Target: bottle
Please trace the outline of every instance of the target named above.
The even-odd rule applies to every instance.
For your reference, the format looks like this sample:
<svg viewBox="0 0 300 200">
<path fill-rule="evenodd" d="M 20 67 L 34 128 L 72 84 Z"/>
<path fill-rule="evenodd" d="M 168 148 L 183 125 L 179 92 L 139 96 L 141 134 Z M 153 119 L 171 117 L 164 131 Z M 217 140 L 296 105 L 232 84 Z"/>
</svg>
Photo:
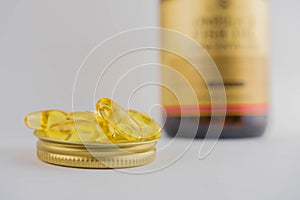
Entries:
<svg viewBox="0 0 300 200">
<path fill-rule="evenodd" d="M 226 114 L 224 126 L 221 135 L 222 138 L 234 138 L 259 136 L 263 134 L 267 124 L 268 100 L 268 1 L 262 0 L 161 0 L 161 27 L 178 31 L 185 34 L 198 42 L 208 53 L 215 63 L 223 79 L 226 93 Z M 204 98 L 199 94 L 208 89 L 204 84 L 196 84 L 192 81 L 193 77 L 185 72 L 190 68 L 182 62 L 178 62 L 173 58 L 163 53 L 161 55 L 162 64 L 170 66 L 177 70 L 180 73 L 185 74 L 185 78 L 190 81 L 198 97 L 198 105 L 189 106 L 189 112 L 185 114 L 185 109 L 182 109 L 181 113 L 174 113 L 174 107 L 183 106 L 172 100 L 169 93 L 162 92 L 162 103 L 167 114 L 164 129 L 167 134 L 172 137 L 176 135 L 180 124 L 181 128 L 179 135 L 189 137 L 191 125 L 197 124 L 199 126 L 196 137 L 205 137 L 207 131 L 211 120 L 211 113 L 207 112 L 202 112 L 206 107 L 210 105 L 209 99 Z M 162 73 L 162 81 L 169 84 L 174 84 L 177 80 L 173 78 L 169 78 L 168 74 Z M 196 116 L 191 113 L 191 109 L 200 110 L 200 115 Z M 180 92 L 184 93 L 185 89 L 181 88 Z M 167 39 L 162 36 L 162 42 Z"/>
</svg>

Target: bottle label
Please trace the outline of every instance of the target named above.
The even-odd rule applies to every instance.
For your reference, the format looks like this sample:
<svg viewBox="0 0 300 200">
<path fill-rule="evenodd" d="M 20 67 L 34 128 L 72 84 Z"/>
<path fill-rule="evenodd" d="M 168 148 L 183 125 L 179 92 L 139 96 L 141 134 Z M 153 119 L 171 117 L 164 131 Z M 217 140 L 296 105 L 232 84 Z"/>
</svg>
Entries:
<svg viewBox="0 0 300 200">
<path fill-rule="evenodd" d="M 162 0 L 161 9 L 161 26 L 181 32 L 191 37 L 197 41 L 203 46 L 214 61 L 223 79 L 226 92 L 227 104 L 227 115 L 245 115 L 264 114 L 267 112 L 268 96 L 268 41 L 268 4 L 266 0 L 186 0 L 182 1 L 176 0 Z M 179 103 L 176 97 L 165 89 L 162 89 L 162 102 L 168 115 L 192 115 L 200 111 L 201 115 L 209 115 L 211 108 L 210 104 L 211 100 L 206 84 L 212 84 L 210 88 L 218 88 L 213 82 L 205 83 L 201 77 L 195 77 L 195 69 L 185 59 L 167 52 L 161 52 L 162 64 L 170 66 L 184 77 L 191 85 L 198 99 L 197 104 L 189 102 L 188 94 Z M 164 71 L 162 74 L 162 82 L 182 93 L 186 93 L 185 86 L 180 83 L 172 74 Z M 169 41 L 162 34 L 162 43 Z M 201 63 L 201 56 L 195 58 Z"/>
</svg>

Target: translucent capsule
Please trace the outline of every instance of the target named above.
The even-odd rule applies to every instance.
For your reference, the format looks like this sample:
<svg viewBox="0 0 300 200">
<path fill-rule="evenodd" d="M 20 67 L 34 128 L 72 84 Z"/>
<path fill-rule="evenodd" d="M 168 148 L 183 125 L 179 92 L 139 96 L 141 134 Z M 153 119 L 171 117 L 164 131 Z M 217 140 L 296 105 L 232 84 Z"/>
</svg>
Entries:
<svg viewBox="0 0 300 200">
<path fill-rule="evenodd" d="M 132 142 L 136 142 L 141 141 L 142 137 L 136 138 L 137 137 L 133 137 L 125 132 L 124 130 L 128 130 L 128 124 L 121 123 L 123 124 L 118 124 L 118 127 L 114 127 L 114 131 L 115 130 L 113 135 L 111 139 L 110 139 L 113 143 L 117 143 Z"/>
<path fill-rule="evenodd" d="M 59 123 L 60 122 L 66 120 L 67 116 L 67 113 L 57 110 L 47 110 L 43 111 L 40 111 L 31 113 L 27 115 L 26 114 L 25 121 L 26 126 L 30 128 L 40 130 L 38 129 L 46 130 L 53 124 Z"/>
<path fill-rule="evenodd" d="M 158 139 L 160 136 L 162 131 L 160 125 L 154 120 L 147 115 L 143 113 L 133 110 L 128 110 L 128 112 L 132 119 L 141 127 L 142 131 L 142 136 L 143 140 L 149 140 Z"/>
<path fill-rule="evenodd" d="M 69 136 L 63 139 L 66 140 L 76 142 L 93 142 L 97 140 L 100 136 L 100 134 L 104 134 L 101 130 L 98 124 L 99 123 L 83 120 L 65 120 L 65 121 L 55 124 L 52 125 L 47 133 L 50 137 L 54 137 L 52 135 L 56 133 L 60 133 L 62 135 L 67 135 Z"/>
<path fill-rule="evenodd" d="M 50 128 L 50 130 L 49 128 L 46 132 L 46 137 L 51 139 L 60 140 L 67 140 L 71 137 L 72 133 L 70 130 L 54 130 Z"/>
<path fill-rule="evenodd" d="M 43 130 L 36 130 L 35 129 L 34 134 L 40 137 L 47 137 L 47 132 Z"/>
<path fill-rule="evenodd" d="M 95 112 L 91 111 L 87 111 L 85 112 L 72 112 L 67 115 L 67 119 L 74 120 L 84 120 L 88 121 L 97 122 L 97 116 Z"/>
<path fill-rule="evenodd" d="M 109 143 L 114 142 L 115 138 L 114 137 L 115 132 L 113 126 L 106 120 L 102 118 L 98 118 L 98 122 L 97 122 L 101 130 L 101 134 L 100 135 L 95 141 L 96 142 Z"/>
<path fill-rule="evenodd" d="M 140 141 L 142 137 L 142 134 L 141 129 L 137 123 L 130 117 L 126 110 L 119 105 L 115 102 L 110 99 L 106 98 L 102 98 L 97 102 L 96 107 L 99 116 L 101 119 L 101 117 L 108 121 L 108 122 L 112 124 L 115 129 L 115 133 L 114 137 L 119 138 L 119 142 L 124 140 L 129 141 Z"/>
<path fill-rule="evenodd" d="M 102 141 L 100 142 L 118 143 L 129 142 L 138 141 L 137 139 L 130 137 L 129 137 L 125 134 L 119 132 L 117 128 L 116 128 L 106 120 L 102 118 L 98 118 L 98 121 L 99 125 L 104 133 L 105 137 L 102 137 L 97 140 L 95 141 L 98 142 L 99 140 L 99 139 Z"/>
</svg>

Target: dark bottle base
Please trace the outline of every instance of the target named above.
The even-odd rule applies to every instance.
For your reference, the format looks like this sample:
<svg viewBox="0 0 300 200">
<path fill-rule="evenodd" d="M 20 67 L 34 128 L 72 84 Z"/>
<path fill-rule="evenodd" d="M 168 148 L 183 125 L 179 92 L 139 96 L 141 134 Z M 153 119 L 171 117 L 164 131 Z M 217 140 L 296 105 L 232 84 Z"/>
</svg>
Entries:
<svg viewBox="0 0 300 200">
<path fill-rule="evenodd" d="M 227 116 L 225 119 L 225 123 L 221 133 L 220 138 L 235 138 L 256 137 L 261 136 L 264 132 L 266 128 L 267 122 L 267 115 L 254 115 L 252 116 Z M 197 129 L 196 138 L 204 138 L 207 132 L 211 118 L 209 117 L 200 117 L 200 121 L 198 117 L 182 117 L 167 117 L 164 127 L 164 131 L 170 136 L 173 137 L 177 136 L 184 137 L 195 137 L 195 133 Z M 179 125 L 181 126 L 179 132 Z"/>
</svg>

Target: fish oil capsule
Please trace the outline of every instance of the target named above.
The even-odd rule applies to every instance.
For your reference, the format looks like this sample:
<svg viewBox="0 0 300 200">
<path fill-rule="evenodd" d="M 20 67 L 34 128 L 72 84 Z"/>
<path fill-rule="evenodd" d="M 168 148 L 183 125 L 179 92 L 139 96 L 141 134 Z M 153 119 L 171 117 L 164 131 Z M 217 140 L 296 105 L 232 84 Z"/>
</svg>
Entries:
<svg viewBox="0 0 300 200">
<path fill-rule="evenodd" d="M 142 136 L 143 140 L 150 140 L 157 139 L 160 137 L 161 133 L 161 128 L 159 124 L 154 120 L 147 115 L 143 113 L 133 110 L 128 110 L 128 112 L 132 119 L 141 127 L 142 131 Z"/>
<path fill-rule="evenodd" d="M 99 125 L 105 134 L 104 133 L 105 137 L 101 137 L 98 139 L 95 141 L 99 141 L 99 139 L 103 142 L 116 143 L 121 143 L 126 142 L 137 141 L 136 139 L 127 137 L 124 137 L 124 134 L 120 133 L 117 128 L 116 128 L 106 120 L 102 118 L 98 118 L 98 121 Z"/>
<path fill-rule="evenodd" d="M 34 133 L 34 135 L 41 137 L 47 137 L 47 132 L 43 130 L 35 130 Z"/>
<path fill-rule="evenodd" d="M 46 132 L 45 130 L 46 134 L 46 137 L 51 139 L 60 140 L 64 140 L 62 141 L 67 140 L 71 137 L 72 133 L 70 130 L 56 130 L 49 128 Z"/>
<path fill-rule="evenodd" d="M 98 122 L 97 122 L 100 128 L 102 133 L 100 135 L 95 141 L 96 142 L 108 143 L 115 142 L 114 131 L 115 133 L 113 126 L 106 120 L 102 118 L 98 118 Z"/>
<path fill-rule="evenodd" d="M 64 140 L 66 140 L 74 142 L 94 142 L 98 139 L 99 142 L 101 140 L 100 136 L 105 136 L 105 134 L 98 124 L 99 123 L 83 120 L 65 120 L 65 121 L 52 125 L 49 130 L 48 134 L 51 138 L 53 133 L 51 132 L 54 131 L 54 133 L 59 133 L 62 135 L 69 134 L 69 137 L 64 138 Z"/>
<path fill-rule="evenodd" d="M 116 128 L 106 120 L 102 118 L 98 118 L 98 121 L 99 125 L 104 132 L 106 137 L 107 138 L 99 138 L 103 141 L 106 141 L 112 143 L 132 142 L 138 141 L 140 141 L 135 138 L 123 136 L 125 135 L 118 131 L 118 128 Z M 122 127 L 122 124 L 121 125 Z"/>
<path fill-rule="evenodd" d="M 121 123 L 123 124 L 118 124 L 118 127 L 114 127 L 114 131 L 115 129 L 112 139 L 110 140 L 114 142 L 112 143 L 116 143 L 133 142 L 137 142 L 141 141 L 142 137 L 142 134 L 139 138 L 130 136 L 131 135 L 126 134 L 123 130 L 128 130 L 128 124 L 127 124 Z"/>
<path fill-rule="evenodd" d="M 97 116 L 95 112 L 91 111 L 82 112 L 76 111 L 78 112 L 71 112 L 67 115 L 67 119 L 74 120 L 85 120 L 95 122 L 97 122 Z"/>
<path fill-rule="evenodd" d="M 25 118 L 25 123 L 27 127 L 34 129 L 39 130 L 39 129 L 46 130 L 53 124 L 59 123 L 60 122 L 66 120 L 67 116 L 67 113 L 57 110 L 46 110 L 44 111 L 39 111 L 27 114 Z"/>
<path fill-rule="evenodd" d="M 123 138 L 128 141 L 140 141 L 142 137 L 142 134 L 141 129 L 138 125 L 129 115 L 126 110 L 119 105 L 115 102 L 110 99 L 106 98 L 102 98 L 97 102 L 96 107 L 99 117 L 101 117 L 105 119 L 110 123 L 112 124 L 115 129 L 115 137 L 119 137 L 119 140 L 122 142 Z"/>
</svg>

